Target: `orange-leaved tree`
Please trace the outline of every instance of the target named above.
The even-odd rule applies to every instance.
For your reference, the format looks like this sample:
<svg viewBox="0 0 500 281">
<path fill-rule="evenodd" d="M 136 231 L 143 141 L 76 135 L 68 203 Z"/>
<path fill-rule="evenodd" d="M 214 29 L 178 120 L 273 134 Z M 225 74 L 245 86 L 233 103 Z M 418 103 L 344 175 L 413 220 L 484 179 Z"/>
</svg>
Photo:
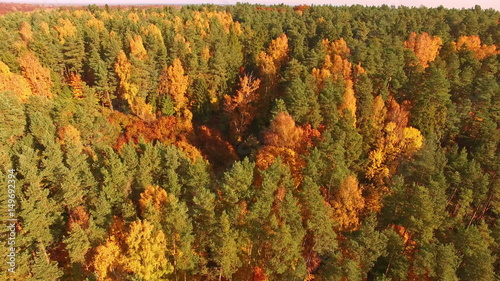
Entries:
<svg viewBox="0 0 500 281">
<path fill-rule="evenodd" d="M 259 88 L 261 80 L 245 74 L 243 77 L 240 77 L 240 87 L 235 96 L 224 95 L 224 108 L 229 118 L 230 136 L 233 142 L 241 142 L 243 134 L 245 133 L 248 127 L 254 119 L 257 111 L 256 103 L 258 99 L 257 89 Z"/>
<path fill-rule="evenodd" d="M 341 115 L 343 116 L 344 110 L 348 110 L 353 119 L 353 125 L 356 125 L 357 98 L 356 100 L 354 89 L 353 74 L 353 65 L 349 62 L 348 58 L 350 55 L 350 50 L 342 37 L 341 39 L 331 42 L 327 39 L 322 40 L 322 43 L 327 53 L 324 60 L 323 66 L 319 69 L 313 67 L 312 74 L 316 80 L 318 89 L 321 90 L 324 86 L 326 81 L 344 81 L 345 90 L 342 103 L 339 109 Z M 358 74 L 360 73 L 364 73 L 364 69 L 360 65 L 356 65 L 354 68 Z"/>
<path fill-rule="evenodd" d="M 281 35 L 281 36 L 273 40 L 268 47 L 267 52 L 263 51 L 258 54 L 256 58 L 257 64 L 262 75 L 268 79 L 267 81 L 273 86 L 277 81 L 278 75 L 282 66 L 289 60 L 288 54 L 289 50 L 288 43 L 288 38 L 285 33 Z"/>
<path fill-rule="evenodd" d="M 289 165 L 293 177 L 297 186 L 300 182 L 302 177 L 301 175 L 301 171 L 305 164 L 305 161 L 301 158 L 299 153 L 304 152 L 308 142 L 304 136 L 304 129 L 296 125 L 294 120 L 287 112 L 279 112 L 272 121 L 269 129 L 265 131 L 263 135 L 265 146 L 257 153 L 256 166 L 260 169 L 267 169 L 275 160 L 278 156 L 282 158 L 283 163 Z"/>
<path fill-rule="evenodd" d="M 418 35 L 414 32 L 412 32 L 408 40 L 404 42 L 404 47 L 413 50 L 420 63 L 424 68 L 428 67 L 430 62 L 434 61 L 437 56 L 442 45 L 442 38 L 435 36 L 430 36 L 426 31 Z"/>
<path fill-rule="evenodd" d="M 475 35 L 470 36 L 460 36 L 455 45 L 458 50 L 463 49 L 468 49 L 473 51 L 477 59 L 481 60 L 496 54 L 500 54 L 500 50 L 497 50 L 497 45 L 491 45 L 481 44 L 481 40 L 479 36 Z"/>
</svg>

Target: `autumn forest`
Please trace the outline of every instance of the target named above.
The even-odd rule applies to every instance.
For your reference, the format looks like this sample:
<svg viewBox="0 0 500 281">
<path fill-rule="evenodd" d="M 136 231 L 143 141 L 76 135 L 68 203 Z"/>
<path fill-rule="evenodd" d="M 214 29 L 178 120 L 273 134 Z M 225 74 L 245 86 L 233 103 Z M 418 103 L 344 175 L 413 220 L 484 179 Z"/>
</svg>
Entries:
<svg viewBox="0 0 500 281">
<path fill-rule="evenodd" d="M 374 280 L 495 281 L 500 274 L 500 54 L 500 15 L 499 10 L 389 7 L 273 6 L 238 4 L 233 6 L 131 7 L 94 6 L 8 13 L 0 17 L 0 161 L 2 220 L 6 222 L 10 211 L 15 220 L 11 228 L 2 227 L 0 280 L 167 280 L 272 281 Z M 8 264 L 8 253 L 15 257 L 15 265 Z"/>
</svg>

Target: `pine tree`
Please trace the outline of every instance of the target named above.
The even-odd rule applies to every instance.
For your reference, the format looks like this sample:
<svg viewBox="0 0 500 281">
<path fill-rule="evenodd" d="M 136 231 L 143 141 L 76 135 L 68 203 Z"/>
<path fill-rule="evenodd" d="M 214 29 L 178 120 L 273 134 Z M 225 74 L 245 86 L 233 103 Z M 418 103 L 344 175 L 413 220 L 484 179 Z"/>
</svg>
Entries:
<svg viewBox="0 0 500 281">
<path fill-rule="evenodd" d="M 218 229 L 219 230 L 216 235 L 216 240 L 214 241 L 215 247 L 214 251 L 215 251 L 214 261 L 219 265 L 219 280 L 222 280 L 222 276 L 223 277 L 228 280 L 232 280 L 232 274 L 240 267 L 242 263 L 239 257 L 239 253 L 237 241 L 238 237 L 238 233 L 232 227 L 230 222 L 229 217 L 225 211 L 221 215 Z"/>
<path fill-rule="evenodd" d="M 43 249 L 41 249 L 35 253 L 33 263 L 31 267 L 31 272 L 30 276 L 23 280 L 33 281 L 38 280 L 48 280 L 46 281 L 58 280 L 63 276 L 63 272 L 58 268 L 57 263 L 48 259 Z"/>
<path fill-rule="evenodd" d="M 487 226 L 484 223 L 478 226 L 473 225 L 465 229 L 460 229 L 456 237 L 456 242 L 454 243 L 462 256 L 462 260 L 456 274 L 460 280 L 477 280 L 477 278 L 485 280 L 493 280 L 495 273 L 493 266 L 495 259 L 491 252 L 490 247 L 493 242 L 490 232 Z"/>
<path fill-rule="evenodd" d="M 87 231 L 77 224 L 75 224 L 64 241 L 66 245 L 66 249 L 67 249 L 72 263 L 79 263 L 83 266 L 85 263 L 85 257 L 91 246 L 88 235 Z"/>
</svg>

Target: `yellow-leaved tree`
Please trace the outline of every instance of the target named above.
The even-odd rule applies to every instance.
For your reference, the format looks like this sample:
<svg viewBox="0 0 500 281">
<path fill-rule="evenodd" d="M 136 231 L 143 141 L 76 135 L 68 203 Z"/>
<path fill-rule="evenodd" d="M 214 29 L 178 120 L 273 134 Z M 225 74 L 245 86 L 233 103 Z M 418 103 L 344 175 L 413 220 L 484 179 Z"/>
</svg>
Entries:
<svg viewBox="0 0 500 281">
<path fill-rule="evenodd" d="M 50 98 L 52 97 L 51 88 L 53 84 L 50 75 L 50 70 L 43 67 L 38 59 L 33 52 L 26 52 L 17 59 L 21 68 L 23 77 L 27 80 L 33 94 Z"/>
<path fill-rule="evenodd" d="M 379 211 L 381 207 L 380 202 L 382 195 L 388 192 L 387 181 L 396 170 L 398 166 L 403 159 L 409 159 L 417 151 L 422 147 L 424 138 L 419 130 L 413 127 L 407 126 L 408 122 L 409 111 L 404 105 L 400 105 L 391 97 L 388 102 L 388 108 L 386 116 L 379 135 L 375 145 L 375 149 L 369 153 L 369 164 L 366 173 L 366 177 L 370 180 L 372 184 L 368 189 L 367 207 L 374 211 Z"/>
<path fill-rule="evenodd" d="M 273 40 L 268 47 L 267 52 L 263 51 L 258 54 L 256 59 L 258 67 L 262 75 L 266 77 L 271 85 L 277 82 L 278 75 L 282 66 L 288 61 L 288 54 L 289 50 L 288 43 L 288 38 L 285 33 L 281 35 L 281 36 Z"/>
<path fill-rule="evenodd" d="M 98 246 L 95 251 L 96 253 L 93 263 L 95 272 L 99 279 L 105 281 L 112 280 L 116 280 L 111 273 L 120 268 L 121 249 L 120 249 L 119 245 L 114 236 L 110 236 L 106 241 L 104 245 Z"/>
<path fill-rule="evenodd" d="M 32 94 L 30 87 L 27 81 L 24 77 L 18 74 L 12 73 L 7 65 L 0 61 L 0 92 L 5 92 L 3 91 L 12 92 L 16 96 L 24 103 Z"/>
<path fill-rule="evenodd" d="M 331 204 L 333 211 L 335 220 L 338 224 L 338 229 L 341 231 L 352 231 L 358 228 L 360 223 L 359 216 L 365 205 L 363 196 L 362 195 L 362 191 L 355 176 L 354 175 L 350 175 L 343 181 L 331 200 Z"/>
<path fill-rule="evenodd" d="M 137 35 L 135 36 L 129 40 L 130 50 L 131 54 L 135 56 L 137 58 L 141 60 L 145 60 L 147 57 L 147 52 L 145 48 L 144 47 L 142 37 L 139 35 Z"/>
<path fill-rule="evenodd" d="M 192 121 L 192 113 L 189 108 L 189 100 L 187 96 L 187 90 L 189 86 L 189 77 L 186 75 L 180 59 L 176 58 L 170 66 L 164 67 L 160 76 L 160 80 L 157 92 L 161 95 L 169 95 L 173 102 L 176 117 L 180 118 L 186 130 L 189 131 L 192 129 L 191 119 Z"/>
<path fill-rule="evenodd" d="M 173 271 L 173 267 L 168 260 L 166 256 L 167 243 L 163 232 L 161 229 L 157 229 L 150 223 L 146 220 L 138 221 L 133 222 L 130 226 L 130 229 L 125 239 L 124 263 L 123 266 L 124 270 L 134 274 L 144 280 L 161 280 L 166 278 L 166 275 Z"/>
<path fill-rule="evenodd" d="M 154 116 L 152 106 L 146 103 L 145 98 L 137 95 L 139 91 L 138 87 L 133 83 L 130 80 L 132 69 L 132 65 L 123 50 L 120 51 L 117 57 L 117 61 L 115 64 L 115 71 L 119 79 L 118 92 L 119 97 L 127 101 L 130 109 L 133 113 L 143 120 L 148 121 L 156 120 Z"/>
</svg>

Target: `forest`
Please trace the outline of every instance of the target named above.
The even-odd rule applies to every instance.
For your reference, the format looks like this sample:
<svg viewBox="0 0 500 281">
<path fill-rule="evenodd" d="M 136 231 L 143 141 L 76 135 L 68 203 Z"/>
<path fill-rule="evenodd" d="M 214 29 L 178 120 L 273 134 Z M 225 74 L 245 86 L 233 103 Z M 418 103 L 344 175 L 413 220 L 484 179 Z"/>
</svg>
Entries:
<svg viewBox="0 0 500 281">
<path fill-rule="evenodd" d="M 489 281 L 500 280 L 500 49 L 500 11 L 478 7 L 468 9 L 344 6 L 270 6 L 241 4 L 225 6 L 191 5 L 179 7 L 66 7 L 28 12 L 13 12 L 0 16 L 0 138 L 1 216 L 7 227 L 2 226 L 0 280 L 118 280 L 321 281 L 374 280 Z M 8 253 L 15 256 L 15 264 L 8 264 Z"/>
</svg>

